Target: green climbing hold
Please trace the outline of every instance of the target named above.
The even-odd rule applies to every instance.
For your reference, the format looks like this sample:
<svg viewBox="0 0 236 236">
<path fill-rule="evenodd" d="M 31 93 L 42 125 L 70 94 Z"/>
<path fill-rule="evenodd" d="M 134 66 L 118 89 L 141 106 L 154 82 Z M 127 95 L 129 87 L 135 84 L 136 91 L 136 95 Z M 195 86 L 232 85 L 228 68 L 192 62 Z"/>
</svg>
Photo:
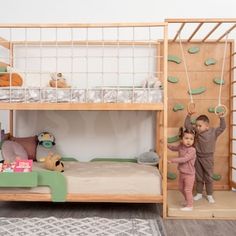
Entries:
<svg viewBox="0 0 236 236">
<path fill-rule="evenodd" d="M 220 84 L 224 85 L 225 83 L 224 79 L 222 79 L 222 82 L 220 77 L 215 77 L 213 80 L 214 83 L 218 85 L 222 85 Z"/>
<path fill-rule="evenodd" d="M 175 180 L 177 177 L 175 173 L 171 172 L 167 172 L 167 178 L 171 180 Z"/>
<path fill-rule="evenodd" d="M 194 46 L 190 48 L 189 47 L 188 51 L 190 54 L 194 54 L 199 52 L 200 50 L 200 48 L 195 46 Z"/>
<path fill-rule="evenodd" d="M 213 174 L 212 179 L 216 181 L 219 181 L 221 179 L 221 175 L 219 174 Z"/>
<path fill-rule="evenodd" d="M 215 113 L 215 107 L 209 107 L 208 110 L 209 113 Z M 217 113 L 225 112 L 224 111 L 224 109 L 222 107 L 218 107 L 217 109 Z"/>
<path fill-rule="evenodd" d="M 191 121 L 190 121 L 192 125 L 195 125 L 196 123 L 196 118 L 195 117 L 191 117 Z"/>
<path fill-rule="evenodd" d="M 7 67 L 0 67 L 0 74 L 6 72 L 7 72 Z"/>
<path fill-rule="evenodd" d="M 190 94 L 195 95 L 203 93 L 207 90 L 206 89 L 205 87 L 198 87 L 200 88 L 192 89 L 190 89 L 192 90 L 187 92 Z"/>
<path fill-rule="evenodd" d="M 215 65 L 217 61 L 213 58 L 210 58 L 206 59 L 206 60 L 204 64 L 207 66 L 211 65 Z"/>
<path fill-rule="evenodd" d="M 176 77 L 172 76 L 168 76 L 168 79 L 167 77 L 168 82 L 172 83 L 176 83 L 180 80 Z"/>
<path fill-rule="evenodd" d="M 168 61 L 173 62 L 179 64 L 181 63 L 181 59 L 177 56 L 172 55 L 168 55 Z"/>
<path fill-rule="evenodd" d="M 168 137 L 167 143 L 168 141 L 168 143 L 172 143 L 176 142 L 180 140 L 180 138 L 177 134 L 177 136 Z"/>
<path fill-rule="evenodd" d="M 173 107 L 173 111 L 176 112 L 180 110 L 183 110 L 184 109 L 184 105 L 182 104 L 177 104 Z"/>
</svg>

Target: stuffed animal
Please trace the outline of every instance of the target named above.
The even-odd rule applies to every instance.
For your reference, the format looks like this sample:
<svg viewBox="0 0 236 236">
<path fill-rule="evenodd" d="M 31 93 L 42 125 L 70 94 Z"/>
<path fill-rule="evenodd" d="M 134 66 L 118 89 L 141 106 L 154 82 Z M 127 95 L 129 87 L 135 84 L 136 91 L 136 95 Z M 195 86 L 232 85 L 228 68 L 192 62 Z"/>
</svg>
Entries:
<svg viewBox="0 0 236 236">
<path fill-rule="evenodd" d="M 149 152 L 145 152 L 139 155 L 137 159 L 137 162 L 140 164 L 150 165 L 157 166 L 155 165 L 159 164 L 159 159 L 160 159 L 156 152 L 155 152 L 151 150 Z"/>
<path fill-rule="evenodd" d="M 70 88 L 70 86 L 68 86 L 68 85 L 65 78 L 62 73 L 51 73 L 50 75 L 51 77 L 51 81 L 50 79 L 49 84 L 51 87 L 64 88 Z"/>
<path fill-rule="evenodd" d="M 23 82 L 23 80 L 21 76 L 17 73 L 3 73 L 5 74 L 0 74 L 0 87 L 18 86 L 22 86 Z"/>
<path fill-rule="evenodd" d="M 41 161 L 44 161 L 44 167 L 49 170 L 53 171 L 64 172 L 64 166 L 63 162 L 60 161 L 61 157 L 57 154 L 54 154 L 51 152 L 50 151 L 47 157 L 41 159 Z"/>
<path fill-rule="evenodd" d="M 38 161 L 39 160 L 43 157 L 48 156 L 49 152 L 53 153 L 57 153 L 57 151 L 55 145 L 55 139 L 54 135 L 48 132 L 42 132 L 36 137 L 38 137 L 38 141 L 36 157 Z"/>
<path fill-rule="evenodd" d="M 151 77 L 146 79 L 142 82 L 142 87 L 145 88 L 160 88 L 162 87 L 161 83 L 159 79 L 155 77 Z"/>
</svg>

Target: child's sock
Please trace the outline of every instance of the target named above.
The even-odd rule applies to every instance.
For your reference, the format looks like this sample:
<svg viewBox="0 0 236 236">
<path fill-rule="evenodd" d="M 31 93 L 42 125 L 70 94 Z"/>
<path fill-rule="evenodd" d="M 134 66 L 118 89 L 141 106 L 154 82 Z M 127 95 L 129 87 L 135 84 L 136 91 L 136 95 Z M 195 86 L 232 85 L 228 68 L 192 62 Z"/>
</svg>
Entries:
<svg viewBox="0 0 236 236">
<path fill-rule="evenodd" d="M 202 199 L 202 194 L 200 193 L 198 193 L 192 198 L 196 201 Z"/>
<path fill-rule="evenodd" d="M 207 195 L 207 199 L 209 203 L 215 203 L 215 201 L 212 195 Z"/>
</svg>

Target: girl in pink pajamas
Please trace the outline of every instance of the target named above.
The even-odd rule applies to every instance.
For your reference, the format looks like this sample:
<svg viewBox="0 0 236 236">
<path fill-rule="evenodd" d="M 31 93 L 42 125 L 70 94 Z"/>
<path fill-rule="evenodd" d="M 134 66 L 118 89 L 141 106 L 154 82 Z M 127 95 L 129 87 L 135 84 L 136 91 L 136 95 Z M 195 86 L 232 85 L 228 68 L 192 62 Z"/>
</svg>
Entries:
<svg viewBox="0 0 236 236">
<path fill-rule="evenodd" d="M 191 211 L 193 208 L 193 197 L 192 192 L 195 179 L 195 169 L 194 165 L 196 158 L 196 151 L 194 147 L 193 147 L 195 135 L 195 131 L 193 130 L 180 128 L 180 133 L 181 143 L 177 146 L 168 145 L 168 148 L 173 151 L 178 151 L 178 153 L 179 157 L 171 159 L 168 163 L 178 163 L 179 177 L 179 189 L 183 195 L 185 199 L 186 203 L 182 209 L 181 207 L 181 210 L 186 211 Z"/>
</svg>

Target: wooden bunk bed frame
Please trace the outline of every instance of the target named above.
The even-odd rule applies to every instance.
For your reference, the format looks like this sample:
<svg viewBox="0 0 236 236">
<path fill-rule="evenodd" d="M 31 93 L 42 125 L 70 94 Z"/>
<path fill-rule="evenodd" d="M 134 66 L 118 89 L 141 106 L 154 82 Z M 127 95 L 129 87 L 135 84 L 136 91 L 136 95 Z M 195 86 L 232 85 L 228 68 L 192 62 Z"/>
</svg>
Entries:
<svg viewBox="0 0 236 236">
<path fill-rule="evenodd" d="M 176 135 L 176 131 L 181 125 L 186 113 L 180 111 L 176 119 L 176 113 L 173 112 L 174 99 L 180 99 L 186 107 L 189 101 L 186 89 L 188 87 L 182 85 L 175 90 L 183 95 L 178 98 L 173 90 L 173 84 L 167 83 L 167 78 L 170 73 L 175 72 L 177 67 L 178 76 L 183 75 L 183 69 L 178 69 L 177 65 L 168 62 L 168 53 L 179 53 L 178 38 L 179 35 L 187 25 L 196 24 L 195 28 L 186 36 L 181 38 L 185 49 L 192 45 L 202 46 L 203 45 L 212 45 L 218 47 L 218 57 L 222 56 L 222 45 L 224 42 L 224 37 L 236 28 L 236 19 L 167 19 L 164 23 L 120 24 L 65 24 L 61 25 L 53 24 L 37 25 L 33 24 L 11 25 L 0 25 L 0 28 L 55 28 L 59 27 L 64 28 L 97 28 L 102 27 L 106 28 L 113 27 L 150 27 L 155 26 L 163 28 L 163 37 L 157 40 L 157 46 L 160 50 L 163 58 L 162 62 L 158 61 L 157 68 L 161 68 L 163 72 L 162 80 L 164 89 L 163 92 L 163 102 L 152 104 L 132 104 L 78 103 L 34 103 L 0 103 L 0 108 L 6 110 L 10 111 L 9 121 L 10 127 L 10 133 L 13 134 L 13 112 L 17 110 L 98 110 L 102 111 L 107 110 L 123 110 L 156 111 L 156 147 L 161 158 L 159 168 L 162 175 L 162 194 L 154 198 L 149 196 L 130 196 L 130 197 L 119 195 L 110 196 L 106 195 L 98 196 L 92 195 L 67 195 L 67 201 L 98 202 L 124 202 L 163 203 L 163 217 L 176 219 L 183 218 L 219 219 L 224 218 L 236 219 L 236 215 L 222 216 L 203 216 L 191 215 L 191 212 L 173 216 L 169 213 L 170 203 L 169 197 L 172 190 L 177 188 L 177 181 L 167 180 L 167 155 L 171 157 L 171 153 L 167 152 L 167 138 L 172 135 Z M 226 92 L 229 91 L 223 99 L 228 106 L 229 112 L 226 118 L 228 127 L 225 137 L 226 142 L 224 147 L 216 150 L 216 155 L 220 155 L 225 152 L 225 160 L 227 160 L 227 169 L 222 168 L 222 163 L 217 160 L 216 165 L 217 171 L 221 171 L 222 179 L 216 186 L 216 190 L 226 190 L 227 193 L 232 187 L 236 187 L 236 183 L 233 179 L 233 171 L 235 175 L 236 169 L 232 161 L 236 156 L 233 144 L 236 140 L 234 136 L 234 128 L 236 125 L 233 118 L 235 111 L 234 100 L 236 97 L 234 89 L 235 81 L 234 76 L 234 72 L 236 68 L 234 64 L 234 57 L 236 54 L 234 46 L 234 40 L 230 38 L 228 42 L 228 63 L 225 70 L 229 73 L 227 77 L 228 81 Z M 48 194 L 41 195 L 39 194 L 26 195 L 22 194 L 6 195 L 1 194 L 0 200 L 5 201 L 50 201 L 52 197 Z M 14 44 L 19 42 L 10 42 L 1 38 L 1 45 L 12 51 Z M 172 38 L 168 38 L 168 26 L 178 25 Z M 195 101 L 200 101 L 201 112 L 205 112 L 206 107 L 210 104 L 204 105 L 204 95 Z M 204 26 L 209 24 L 213 27 L 210 29 L 205 29 L 203 37 L 197 38 L 199 32 Z M 227 24 L 232 24 L 218 36 L 212 37 L 221 27 Z M 117 42 L 111 41 L 104 42 L 98 41 L 89 43 L 100 44 L 116 44 Z M 176 172 L 176 167 L 168 166 L 168 171 Z M 118 42 L 123 44 L 134 45 L 134 42 Z M 216 96 L 215 92 L 212 90 L 208 96 Z M 213 117 L 213 125 L 217 124 L 217 120 Z M 201 60 L 205 59 L 206 55 L 201 55 Z M 206 76 L 210 76 L 210 71 L 208 71 Z M 82 44 L 86 44 L 86 42 L 76 42 Z M 208 97 L 208 101 L 215 100 Z M 135 42 L 141 44 L 147 42 Z M 167 120 L 167 113 L 169 115 Z"/>
<path fill-rule="evenodd" d="M 89 111 L 93 110 L 106 111 L 116 110 L 121 111 L 156 111 L 156 146 L 160 159 L 159 170 L 162 176 L 161 184 L 162 186 L 161 195 L 156 196 L 142 195 L 113 195 L 109 194 L 99 195 L 88 195 L 68 194 L 65 201 L 74 202 L 123 202 L 146 203 L 164 203 L 163 216 L 166 216 L 166 205 L 167 167 L 167 153 L 166 149 L 167 143 L 167 109 L 163 109 L 167 106 L 167 53 L 168 48 L 167 23 L 162 23 L 115 24 L 9 24 L 1 24 L 0 29 L 44 29 L 56 29 L 60 28 L 71 29 L 79 29 L 116 28 L 114 29 L 126 28 L 147 27 L 147 28 L 156 27 L 160 28 L 162 31 L 162 38 L 151 42 L 151 44 L 156 46 L 158 53 L 160 53 L 160 41 L 163 46 L 162 53 L 163 62 L 162 63 L 162 77 L 161 79 L 163 83 L 163 102 L 157 103 L 60 103 L 45 103 L 41 102 L 33 103 L 28 103 L 0 102 L 0 110 L 9 110 L 9 125 L 10 135 L 13 135 L 14 129 L 14 112 L 20 110 L 84 110 Z M 14 49 L 15 45 L 32 45 L 39 44 L 42 48 L 44 44 L 57 45 L 103 45 L 125 45 L 134 47 L 136 45 L 148 45 L 150 42 L 140 40 L 136 41 L 106 40 L 99 40 L 86 42 L 85 40 L 77 41 L 52 41 L 48 42 L 40 41 L 17 41 L 0 38 L 0 45 L 10 51 L 10 64 L 1 62 L 1 66 L 13 66 L 14 57 Z M 51 194 L 7 194 L 1 193 L 0 197 L 0 201 L 51 201 L 52 199 Z M 160 63 L 158 60 L 158 68 L 160 69 Z"/>
</svg>

